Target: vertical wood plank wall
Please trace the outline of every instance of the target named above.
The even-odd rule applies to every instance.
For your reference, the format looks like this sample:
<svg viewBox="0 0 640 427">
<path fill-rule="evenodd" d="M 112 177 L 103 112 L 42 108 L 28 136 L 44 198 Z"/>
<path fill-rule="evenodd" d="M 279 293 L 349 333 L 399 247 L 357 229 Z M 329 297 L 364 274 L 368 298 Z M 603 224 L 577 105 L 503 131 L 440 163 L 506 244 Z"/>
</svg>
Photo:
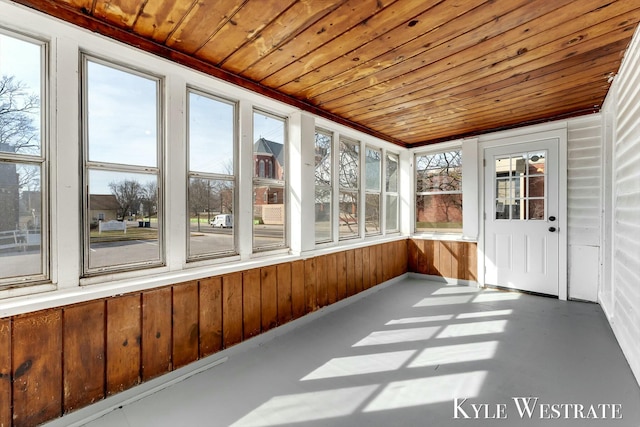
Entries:
<svg viewBox="0 0 640 427">
<path fill-rule="evenodd" d="M 0 319 L 0 427 L 34 426 L 61 416 L 223 349 L 407 272 L 408 246 L 406 239 L 336 253 L 153 289 Z"/>
<path fill-rule="evenodd" d="M 338 252 L 302 260 L 257 268 L 139 292 L 0 319 L 0 427 L 37 425 L 88 405 L 202 358 L 407 272 L 476 281 L 476 243 L 409 239 Z"/>
<path fill-rule="evenodd" d="M 443 241 L 415 239 L 408 240 L 408 271 L 423 274 L 472 281 L 477 281 L 477 245 L 475 242 Z"/>
</svg>

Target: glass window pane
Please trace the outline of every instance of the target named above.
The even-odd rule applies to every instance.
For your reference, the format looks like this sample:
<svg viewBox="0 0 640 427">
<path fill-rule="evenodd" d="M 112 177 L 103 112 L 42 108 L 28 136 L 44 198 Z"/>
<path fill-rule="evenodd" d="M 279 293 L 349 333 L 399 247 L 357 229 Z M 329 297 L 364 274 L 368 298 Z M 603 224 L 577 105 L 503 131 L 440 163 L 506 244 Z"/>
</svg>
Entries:
<svg viewBox="0 0 640 427">
<path fill-rule="evenodd" d="M 539 152 L 533 152 L 527 153 L 528 165 L 529 165 L 528 170 L 529 175 L 541 174 L 545 174 L 546 164 L 546 151 L 541 151 Z"/>
<path fill-rule="evenodd" d="M 285 245 L 285 212 L 284 187 L 280 185 L 254 185 L 254 211 L 253 234 L 253 243 L 254 249 Z"/>
<path fill-rule="evenodd" d="M 232 180 L 219 180 L 195 178 L 191 178 L 189 182 L 189 256 L 223 253 L 235 253 L 234 232 L 234 186 Z"/>
<path fill-rule="evenodd" d="M 496 182 L 496 197 L 501 199 L 505 198 L 510 197 L 510 180 L 508 179 L 497 179 Z"/>
<path fill-rule="evenodd" d="M 528 197 L 545 197 L 545 176 L 536 176 L 528 178 Z"/>
<path fill-rule="evenodd" d="M 41 82 L 42 76 L 41 45 L 35 44 L 5 35 L 0 35 L 0 151 L 28 155 L 41 155 Z"/>
<path fill-rule="evenodd" d="M 332 167 L 331 150 L 332 137 L 327 133 L 316 131 L 315 136 L 315 185 L 331 186 Z"/>
<path fill-rule="evenodd" d="M 234 175 L 234 153 L 235 105 L 196 93 L 189 92 L 189 155 L 190 163 L 189 167 L 191 171 L 229 175 Z"/>
<path fill-rule="evenodd" d="M 254 148 L 254 177 L 282 180 L 285 178 L 285 151 L 284 147 L 285 135 L 285 121 L 259 112 L 254 112 L 253 118 Z M 260 166 L 262 160 L 264 167 L 264 171 L 262 176 Z"/>
<path fill-rule="evenodd" d="M 316 187 L 315 192 L 315 238 L 316 242 L 324 242 L 332 240 L 331 223 L 331 214 L 332 210 L 331 203 L 331 198 L 332 192 L 330 188 L 326 187 Z"/>
<path fill-rule="evenodd" d="M 495 219 L 509 219 L 509 215 L 510 211 L 509 207 L 510 205 L 510 201 L 506 199 L 502 198 L 500 198 L 496 200 L 495 209 Z"/>
<path fill-rule="evenodd" d="M 359 188 L 359 144 L 356 142 L 341 140 L 340 145 L 339 160 L 338 165 L 339 171 L 339 184 L 340 188 L 355 190 Z"/>
<path fill-rule="evenodd" d="M 34 165 L 6 162 L 0 162 L 0 278 L 5 278 L 43 274 L 42 227 L 42 198 L 41 187 L 42 173 L 40 165 Z"/>
<path fill-rule="evenodd" d="M 365 183 L 366 190 L 371 191 L 380 191 L 381 187 L 381 152 L 370 148 L 366 148 L 366 152 L 365 159 L 366 162 L 365 167 Z"/>
<path fill-rule="evenodd" d="M 433 192 L 456 191 L 461 191 L 462 174 L 461 151 L 447 152 L 429 155 L 419 156 L 416 158 L 417 188 L 417 192 Z"/>
<path fill-rule="evenodd" d="M 528 202 L 528 219 L 533 220 L 545 220 L 545 206 L 544 199 L 529 199 Z"/>
<path fill-rule="evenodd" d="M 386 197 L 386 231 L 398 231 L 398 196 L 388 194 Z"/>
<path fill-rule="evenodd" d="M 458 232 L 462 232 L 462 194 L 434 194 L 430 195 L 419 195 L 416 199 L 416 231 Z"/>
<path fill-rule="evenodd" d="M 341 191 L 339 195 L 339 206 L 340 210 L 339 219 L 339 237 L 342 238 L 356 237 L 359 235 L 358 216 L 358 192 Z"/>
<path fill-rule="evenodd" d="M 371 194 L 369 193 L 365 195 L 365 233 L 370 234 L 375 234 L 380 233 L 380 193 Z"/>
<path fill-rule="evenodd" d="M 160 260 L 158 209 L 158 180 L 156 175 L 135 173 L 89 170 L 88 175 L 89 186 L 88 215 L 90 243 L 88 256 L 90 269 Z"/>
<path fill-rule="evenodd" d="M 158 127 L 158 81 L 93 62 L 87 61 L 87 100 L 86 113 L 88 117 L 88 159 L 92 161 L 157 167 Z"/>
<path fill-rule="evenodd" d="M 397 155 L 387 155 L 386 172 L 386 192 L 398 192 L 398 165 L 399 163 Z"/>
</svg>

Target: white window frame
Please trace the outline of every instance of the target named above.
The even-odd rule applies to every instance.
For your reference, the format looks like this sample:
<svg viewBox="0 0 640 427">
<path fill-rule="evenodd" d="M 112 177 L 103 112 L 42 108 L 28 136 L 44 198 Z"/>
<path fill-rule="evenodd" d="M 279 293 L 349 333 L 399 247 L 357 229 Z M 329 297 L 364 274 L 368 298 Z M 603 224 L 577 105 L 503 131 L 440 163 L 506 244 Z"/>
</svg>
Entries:
<svg viewBox="0 0 640 427">
<path fill-rule="evenodd" d="M 238 204 L 237 190 L 238 162 L 238 102 L 211 93 L 187 84 L 186 88 L 187 116 L 185 127 L 186 133 L 185 137 L 187 154 L 186 199 L 187 204 L 186 209 L 187 224 L 186 231 L 186 263 L 208 259 L 220 258 L 237 255 L 238 251 L 238 244 L 236 231 Z M 190 155 L 189 122 L 190 109 L 189 98 L 191 93 L 208 98 L 212 100 L 233 106 L 234 111 L 233 116 L 233 175 L 214 173 L 206 173 L 191 170 L 190 163 Z M 234 210 L 232 215 L 234 225 L 231 232 L 233 241 L 233 249 L 229 250 L 213 251 L 196 255 L 190 255 L 190 211 L 189 207 L 190 187 L 190 182 L 192 178 L 197 178 L 207 180 L 227 181 L 232 183 L 233 187 L 232 197 Z"/>
<path fill-rule="evenodd" d="M 364 190 L 364 206 L 363 206 L 365 234 L 365 237 L 381 235 L 384 233 L 383 217 L 385 214 L 383 211 L 383 179 L 384 153 L 382 149 L 371 145 L 366 145 L 364 151 L 365 164 L 363 168 L 361 168 L 361 182 L 365 181 Z M 378 190 L 372 190 L 367 188 L 367 168 L 368 164 L 366 161 L 368 151 L 377 152 L 380 158 L 379 163 L 379 169 Z M 366 231 L 367 215 L 367 207 L 366 196 L 368 195 L 378 195 L 378 230 L 370 231 Z"/>
<path fill-rule="evenodd" d="M 363 205 L 361 186 L 362 188 L 362 175 L 363 145 L 360 141 L 340 135 L 338 143 L 336 170 L 338 175 L 336 180 L 337 182 L 338 191 L 334 200 L 337 200 L 336 206 L 338 207 L 337 227 L 338 231 L 339 241 L 346 241 L 361 238 L 364 227 L 363 223 L 364 213 L 362 203 Z M 341 186 L 339 177 L 340 173 L 340 158 L 342 151 L 342 143 L 354 145 L 358 147 L 357 166 L 357 183 L 355 189 L 343 187 Z M 341 192 L 351 193 L 358 204 L 357 209 L 358 232 L 352 235 L 342 236 L 339 235 L 340 221 L 340 194 Z"/>
<path fill-rule="evenodd" d="M 44 40 L 0 27 L 0 33 L 5 36 L 36 45 L 40 47 L 40 153 L 36 155 L 2 152 L 0 151 L 0 163 L 35 165 L 40 168 L 41 218 L 40 239 L 40 253 L 41 272 L 37 274 L 32 274 L 8 277 L 0 277 L 0 291 L 21 287 L 46 283 L 50 281 L 51 252 L 50 243 L 50 196 L 51 188 L 50 184 L 49 145 L 49 110 L 48 106 L 49 98 L 49 44 Z"/>
<path fill-rule="evenodd" d="M 329 237 L 318 240 L 314 230 L 315 245 L 330 243 L 334 242 L 334 230 L 335 224 L 334 211 L 333 207 L 335 203 L 335 192 L 333 191 L 335 178 L 335 164 L 334 159 L 335 155 L 335 133 L 320 127 L 316 127 L 314 134 L 314 154 L 315 152 L 315 138 L 317 134 L 321 134 L 329 138 L 330 155 L 328 159 L 329 165 L 329 183 L 326 185 L 318 185 L 315 181 L 315 162 L 314 165 L 314 192 L 320 189 L 325 190 L 329 192 L 329 198 L 331 205 L 328 215 L 329 215 Z M 314 226 L 316 225 L 315 216 L 314 217 Z M 314 204 L 314 213 L 315 211 L 315 202 Z M 314 194 L 314 202 L 315 200 L 315 192 Z"/>
<path fill-rule="evenodd" d="M 384 176 L 383 197 L 384 216 L 381 220 L 384 225 L 383 231 L 385 235 L 388 234 L 398 233 L 401 227 L 400 208 L 400 157 L 397 153 L 384 150 L 383 153 L 383 172 Z M 389 191 L 388 188 L 387 166 L 389 161 L 389 157 L 395 158 L 395 163 L 397 164 L 396 187 L 396 191 Z M 389 205 L 387 201 L 388 196 L 392 196 L 396 197 L 396 227 L 391 229 L 388 228 L 387 219 L 387 214 L 389 210 Z"/>
<path fill-rule="evenodd" d="M 464 233 L 464 226 L 465 222 L 464 211 L 465 204 L 463 187 L 465 181 L 464 156 L 463 147 L 459 142 L 454 144 L 443 144 L 431 150 L 417 151 L 413 153 L 413 201 L 413 214 L 412 233 L 418 235 L 432 235 L 437 237 L 450 236 L 457 236 L 462 237 Z M 462 180 L 459 190 L 451 191 L 441 191 L 435 192 L 431 191 L 423 192 L 418 192 L 418 186 L 417 182 L 418 178 L 418 157 L 436 155 L 451 152 L 459 152 L 461 159 L 461 164 Z M 460 194 L 462 201 L 462 225 L 460 230 L 456 231 L 418 230 L 417 225 L 418 221 L 417 208 L 417 197 L 424 195 L 436 195 L 439 194 Z"/>
<path fill-rule="evenodd" d="M 164 157 L 164 120 L 165 116 L 164 101 L 164 78 L 154 73 L 137 69 L 81 50 L 79 54 L 81 65 L 80 80 L 81 96 L 80 109 L 81 113 L 82 151 L 81 155 L 82 167 L 82 185 L 80 186 L 82 203 L 82 277 L 88 277 L 106 274 L 157 267 L 166 265 L 166 259 L 164 243 L 165 226 L 164 211 L 164 177 L 163 173 Z M 88 95 L 87 66 L 88 62 L 92 62 L 138 76 L 156 81 L 157 150 L 155 167 L 92 161 L 88 159 L 89 148 L 88 127 Z M 124 172 L 148 175 L 157 177 L 158 207 L 157 205 L 159 255 L 158 259 L 91 268 L 89 264 L 90 240 L 89 192 L 88 177 L 90 170 L 117 172 Z"/>
<path fill-rule="evenodd" d="M 288 180 L 289 172 L 289 139 L 288 135 L 289 123 L 289 119 L 276 113 L 269 112 L 265 109 L 254 106 L 252 109 L 252 117 L 257 113 L 283 122 L 283 146 L 285 163 L 284 168 L 284 179 L 267 178 L 256 176 L 255 170 L 252 170 L 252 187 L 254 195 L 256 186 L 263 185 L 273 185 L 283 189 L 284 220 L 283 229 L 283 241 L 280 243 L 270 244 L 259 246 L 255 245 L 255 228 L 251 225 L 252 251 L 255 254 L 270 251 L 284 249 L 288 248 L 290 244 L 289 239 L 289 229 L 291 221 L 290 214 L 290 209 L 287 195 L 289 194 Z M 251 150 L 252 156 L 250 164 L 255 166 L 253 157 L 254 153 L 253 145 L 256 141 L 258 136 L 254 134 L 255 127 L 252 125 L 251 133 L 252 137 Z M 256 200 L 255 196 L 250 210 L 253 212 Z"/>
</svg>

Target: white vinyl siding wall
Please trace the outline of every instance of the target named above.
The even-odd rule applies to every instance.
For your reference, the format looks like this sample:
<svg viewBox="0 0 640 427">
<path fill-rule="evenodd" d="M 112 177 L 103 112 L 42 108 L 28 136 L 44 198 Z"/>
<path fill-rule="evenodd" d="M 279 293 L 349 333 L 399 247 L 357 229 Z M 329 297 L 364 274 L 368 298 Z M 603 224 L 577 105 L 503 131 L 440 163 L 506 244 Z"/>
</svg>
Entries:
<svg viewBox="0 0 640 427">
<path fill-rule="evenodd" d="M 600 115 L 595 115 L 580 119 L 568 121 L 568 168 L 567 172 L 568 238 L 568 268 L 569 298 L 592 301 L 596 301 L 599 282 L 600 245 L 601 233 L 601 199 L 600 195 L 602 169 L 601 164 L 602 155 L 601 142 L 601 124 Z"/>
<path fill-rule="evenodd" d="M 612 145 L 612 161 L 611 170 L 613 201 L 612 212 L 608 212 L 611 219 L 612 240 L 611 257 L 611 276 L 605 279 L 612 282 L 604 287 L 599 299 L 609 318 L 618 341 L 638 381 L 640 382 L 640 33 L 636 32 L 623 60 L 623 64 L 605 103 L 604 118 L 611 117 L 612 133 L 609 139 Z"/>
</svg>

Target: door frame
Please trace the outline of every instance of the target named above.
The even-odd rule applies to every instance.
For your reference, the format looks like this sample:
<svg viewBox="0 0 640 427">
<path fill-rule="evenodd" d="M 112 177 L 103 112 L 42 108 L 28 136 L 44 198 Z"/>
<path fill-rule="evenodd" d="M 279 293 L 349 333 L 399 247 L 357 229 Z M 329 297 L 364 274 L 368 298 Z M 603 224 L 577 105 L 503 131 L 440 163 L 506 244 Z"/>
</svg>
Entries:
<svg viewBox="0 0 640 427">
<path fill-rule="evenodd" d="M 558 139 L 558 236 L 559 240 L 558 257 L 558 299 L 567 300 L 568 291 L 567 258 L 568 247 L 567 242 L 568 227 L 567 218 L 567 122 L 562 122 L 559 127 L 557 123 L 532 129 L 521 129 L 513 131 L 497 133 L 480 137 L 478 145 L 478 189 L 479 193 L 478 202 L 479 224 L 477 265 L 478 270 L 477 278 L 479 286 L 485 287 L 485 220 L 486 216 L 485 207 L 485 151 L 490 148 L 501 147 L 547 139 Z"/>
</svg>

